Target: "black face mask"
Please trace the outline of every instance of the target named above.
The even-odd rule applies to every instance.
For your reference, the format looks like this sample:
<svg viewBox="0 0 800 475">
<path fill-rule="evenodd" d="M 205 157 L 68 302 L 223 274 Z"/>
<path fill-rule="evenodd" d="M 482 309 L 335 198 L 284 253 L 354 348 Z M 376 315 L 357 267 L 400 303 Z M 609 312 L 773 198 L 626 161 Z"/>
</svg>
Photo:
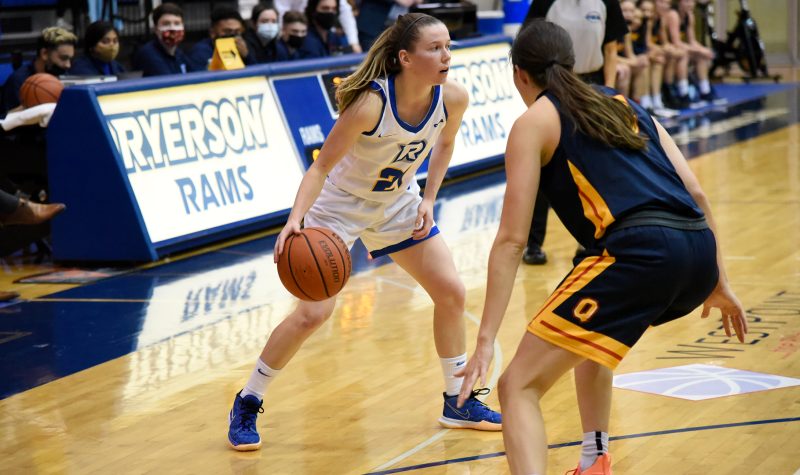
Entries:
<svg viewBox="0 0 800 475">
<path fill-rule="evenodd" d="M 54 64 L 45 67 L 45 72 L 54 76 L 58 77 L 62 75 L 66 74 L 67 70 L 61 67 Z"/>
<path fill-rule="evenodd" d="M 302 47 L 304 43 L 305 39 L 305 36 L 289 35 L 287 41 L 288 45 L 294 49 L 298 49 Z"/>
<path fill-rule="evenodd" d="M 336 13 L 328 12 L 316 12 L 314 17 L 317 24 L 321 27 L 325 29 L 330 29 L 336 25 L 337 17 Z"/>
</svg>

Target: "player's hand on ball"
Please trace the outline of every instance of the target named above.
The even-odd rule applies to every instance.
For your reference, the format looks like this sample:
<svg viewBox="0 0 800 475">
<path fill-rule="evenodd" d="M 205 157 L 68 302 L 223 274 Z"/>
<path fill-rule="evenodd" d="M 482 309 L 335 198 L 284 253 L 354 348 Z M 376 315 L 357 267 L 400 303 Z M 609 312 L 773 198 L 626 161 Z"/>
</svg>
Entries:
<svg viewBox="0 0 800 475">
<path fill-rule="evenodd" d="M 281 253 L 283 252 L 286 239 L 290 236 L 295 234 L 299 234 L 301 230 L 300 224 L 297 222 L 288 221 L 278 236 L 275 243 L 274 250 L 274 263 L 277 264 Z"/>
</svg>

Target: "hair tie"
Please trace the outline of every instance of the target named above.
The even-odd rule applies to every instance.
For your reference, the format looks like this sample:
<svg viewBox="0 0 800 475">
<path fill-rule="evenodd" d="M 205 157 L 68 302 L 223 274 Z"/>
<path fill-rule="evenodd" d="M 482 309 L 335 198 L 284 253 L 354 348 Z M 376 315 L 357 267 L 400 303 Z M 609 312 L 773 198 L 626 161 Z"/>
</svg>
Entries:
<svg viewBox="0 0 800 475">
<path fill-rule="evenodd" d="M 560 64 L 555 60 L 550 60 L 547 65 L 546 68 L 552 67 L 553 65 Z"/>
</svg>

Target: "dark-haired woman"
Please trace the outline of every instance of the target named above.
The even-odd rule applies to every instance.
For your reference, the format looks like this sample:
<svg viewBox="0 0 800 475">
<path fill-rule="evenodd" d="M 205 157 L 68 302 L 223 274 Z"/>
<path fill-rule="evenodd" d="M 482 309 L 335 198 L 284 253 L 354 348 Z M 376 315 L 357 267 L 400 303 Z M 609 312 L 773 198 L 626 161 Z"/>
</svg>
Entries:
<svg viewBox="0 0 800 475">
<path fill-rule="evenodd" d="M 311 58 L 324 57 L 353 52 L 339 22 L 339 2 L 335 0 L 309 0 L 305 10 L 305 14 L 308 20 L 308 33 L 302 48 L 304 58 Z"/>
<path fill-rule="evenodd" d="M 248 48 L 256 63 L 269 63 L 277 60 L 277 52 L 276 48 L 280 29 L 278 13 L 276 9 L 269 4 L 259 3 L 253 7 L 250 20 L 250 24 L 243 36 Z"/>
<path fill-rule="evenodd" d="M 649 326 L 656 326 L 684 316 L 702 304 L 704 318 L 713 307 L 721 309 L 725 332 L 731 336 L 731 325 L 741 342 L 747 329 L 743 308 L 731 289 L 715 242 L 714 225 L 707 199 L 682 154 L 665 130 L 634 102 L 606 88 L 588 86 L 573 73 L 574 55 L 569 34 L 556 24 L 538 20 L 522 28 L 511 49 L 515 85 L 529 109 L 515 122 L 509 136 L 505 158 L 507 185 L 500 226 L 490 254 L 486 300 L 476 349 L 465 370 L 465 379 L 459 401 L 468 396 L 475 381 L 484 379 L 493 356 L 492 345 L 508 304 L 528 230 L 537 189 L 541 188 L 567 229 L 587 251 L 531 320 L 515 356 L 500 379 L 499 395 L 504 414 L 503 436 L 511 473 L 546 475 L 547 444 L 539 400 L 565 372 L 573 368 L 584 437 L 582 457 L 574 474 L 611 475 L 608 434 L 613 370 Z"/>
<path fill-rule="evenodd" d="M 69 75 L 86 76 L 115 76 L 125 71 L 123 66 L 115 60 L 119 52 L 119 33 L 110 22 L 98 21 L 88 25 L 84 36 L 85 54 L 74 61 L 69 71 Z"/>
<path fill-rule="evenodd" d="M 403 16 L 380 35 L 357 70 L 340 84 L 336 92 L 340 115 L 316 159 L 303 178 L 286 225 L 276 239 L 274 258 L 277 263 L 287 238 L 301 230 L 301 220 L 307 227 L 319 226 L 333 230 L 351 247 L 359 237 L 374 257 L 388 255 L 420 284 L 433 300 L 434 340 L 445 380 L 443 412 L 439 422 L 444 427 L 500 431 L 501 417 L 475 397 L 488 391 L 479 389 L 463 399 L 467 409 L 457 410 L 454 405 L 463 380 L 456 375 L 466 362 L 464 311 L 465 291 L 449 250 L 433 221 L 433 205 L 449 164 L 468 99 L 467 91 L 460 84 L 447 79 L 450 63 L 450 36 L 444 23 L 430 16 L 414 12 Z M 336 297 L 317 302 L 302 301 L 272 332 L 244 388 L 236 395 L 230 415 L 229 442 L 235 450 L 257 450 L 262 442 L 255 426 L 265 391 L 305 341 L 333 313 Z M 426 189 L 422 197 L 414 175 L 430 154 Z"/>
</svg>

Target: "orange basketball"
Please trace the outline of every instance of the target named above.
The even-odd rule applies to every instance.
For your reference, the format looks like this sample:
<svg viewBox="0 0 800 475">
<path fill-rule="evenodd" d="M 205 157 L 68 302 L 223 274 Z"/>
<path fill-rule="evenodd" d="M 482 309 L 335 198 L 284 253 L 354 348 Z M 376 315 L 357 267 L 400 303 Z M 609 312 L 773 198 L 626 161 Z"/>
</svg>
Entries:
<svg viewBox="0 0 800 475">
<path fill-rule="evenodd" d="M 281 281 L 286 289 L 299 299 L 309 301 L 320 301 L 335 296 L 345 285 L 352 269 L 351 257 L 345 242 L 334 232 L 326 228 L 311 227 L 302 229 L 300 234 L 290 236 L 286 241 L 278 262 L 278 271 Z"/>
<path fill-rule="evenodd" d="M 44 73 L 36 73 L 25 80 L 20 90 L 20 96 L 23 106 L 27 108 L 46 103 L 55 103 L 57 102 L 64 87 L 60 80 L 56 77 L 50 74 Z"/>
</svg>

